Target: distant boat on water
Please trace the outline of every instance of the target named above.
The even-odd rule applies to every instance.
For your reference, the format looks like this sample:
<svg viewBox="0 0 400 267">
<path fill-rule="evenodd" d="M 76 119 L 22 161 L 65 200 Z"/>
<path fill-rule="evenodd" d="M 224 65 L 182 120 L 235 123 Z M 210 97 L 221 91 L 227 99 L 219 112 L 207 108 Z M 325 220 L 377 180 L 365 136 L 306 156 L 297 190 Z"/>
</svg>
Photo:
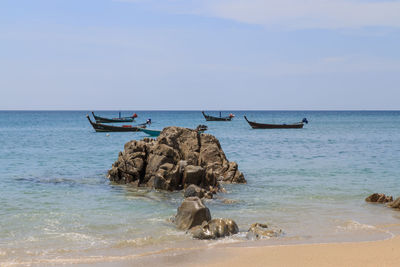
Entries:
<svg viewBox="0 0 400 267">
<path fill-rule="evenodd" d="M 224 117 L 221 116 L 221 111 L 219 114 L 220 116 L 219 117 L 211 116 L 204 113 L 206 112 L 202 111 L 202 113 L 203 115 L 207 122 L 208 121 L 231 121 L 234 116 L 232 113 L 228 116 Z"/>
<path fill-rule="evenodd" d="M 141 128 L 139 128 L 139 131 L 143 132 L 151 136 L 155 137 L 160 135 L 161 131 L 162 130 L 156 130 Z"/>
<path fill-rule="evenodd" d="M 130 125 L 126 125 L 118 126 L 108 125 L 92 122 L 88 114 L 86 116 L 92 126 L 96 132 L 138 132 L 140 128 L 144 128 L 146 127 L 146 123 L 135 126 Z"/>
<path fill-rule="evenodd" d="M 162 130 L 155 130 L 143 128 L 139 128 L 139 131 L 143 132 L 151 136 L 156 137 L 160 135 L 161 131 Z M 207 130 L 209 128 L 205 125 L 198 125 L 195 130 L 200 133 L 201 133 Z"/>
<path fill-rule="evenodd" d="M 248 123 L 253 129 L 282 129 L 299 128 L 303 128 L 304 124 L 307 124 L 308 122 L 309 121 L 305 118 L 300 122 L 289 124 L 268 124 L 253 122 L 248 120 L 246 116 L 244 116 L 245 119 Z"/>
<path fill-rule="evenodd" d="M 95 112 L 92 112 L 92 114 L 97 124 L 98 123 L 120 123 L 129 122 L 133 122 L 137 115 L 136 113 L 131 116 L 125 117 L 121 117 L 121 112 L 119 112 L 119 117 L 117 118 L 107 118 L 98 116 L 93 113 Z"/>
</svg>

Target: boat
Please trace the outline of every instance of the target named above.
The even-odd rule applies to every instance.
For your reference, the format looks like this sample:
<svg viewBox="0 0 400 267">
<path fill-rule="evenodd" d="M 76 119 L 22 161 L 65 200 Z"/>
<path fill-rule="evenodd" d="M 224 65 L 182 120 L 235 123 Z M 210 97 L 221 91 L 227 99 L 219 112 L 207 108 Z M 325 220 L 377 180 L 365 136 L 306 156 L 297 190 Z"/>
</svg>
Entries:
<svg viewBox="0 0 400 267">
<path fill-rule="evenodd" d="M 92 112 L 92 114 L 97 124 L 98 123 L 120 123 L 129 122 L 133 122 L 137 115 L 136 113 L 129 117 L 121 117 L 121 112 L 119 112 L 119 117 L 117 118 L 107 118 L 98 116 L 93 113 L 95 112 Z"/>
<path fill-rule="evenodd" d="M 221 112 L 220 111 L 220 116 L 218 117 L 208 115 L 203 112 L 205 111 L 202 111 L 202 113 L 203 115 L 207 122 L 208 121 L 231 121 L 234 116 L 232 113 L 228 116 L 224 117 L 221 116 Z"/>
<path fill-rule="evenodd" d="M 161 131 L 162 130 L 154 130 L 142 128 L 139 128 L 139 131 L 143 132 L 151 136 L 154 136 L 155 137 L 160 135 Z"/>
<path fill-rule="evenodd" d="M 86 115 L 90 123 L 96 132 L 137 132 L 140 130 L 138 129 L 145 128 L 146 126 L 146 124 L 141 124 L 137 126 L 127 125 L 118 126 L 108 125 L 97 123 L 92 122 L 89 116 L 90 115 Z"/>
<path fill-rule="evenodd" d="M 248 120 L 246 116 L 244 116 L 245 119 L 248 123 L 253 129 L 284 129 L 299 128 L 303 128 L 304 124 L 307 124 L 308 122 L 306 118 L 302 118 L 304 119 L 300 122 L 295 123 L 291 124 L 266 124 L 253 122 Z"/>
<path fill-rule="evenodd" d="M 156 130 L 141 128 L 139 128 L 139 131 L 143 132 L 151 136 L 156 137 L 160 135 L 161 131 L 162 130 Z M 209 128 L 205 125 L 198 125 L 195 130 L 201 133 L 207 130 Z"/>
</svg>

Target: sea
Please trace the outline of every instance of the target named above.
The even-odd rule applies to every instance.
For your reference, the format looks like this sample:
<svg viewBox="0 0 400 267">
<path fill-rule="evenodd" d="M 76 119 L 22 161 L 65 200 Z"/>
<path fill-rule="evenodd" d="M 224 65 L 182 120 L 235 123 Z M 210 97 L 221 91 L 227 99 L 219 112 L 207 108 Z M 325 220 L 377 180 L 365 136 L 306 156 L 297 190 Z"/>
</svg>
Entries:
<svg viewBox="0 0 400 267">
<path fill-rule="evenodd" d="M 183 193 L 160 191 L 111 183 L 105 176 L 126 142 L 146 137 L 145 133 L 96 133 L 85 116 L 90 111 L 0 111 L 0 266 L 38 266 L 72 264 L 88 264 L 140 258 L 179 251 L 183 249 L 210 248 L 217 246 L 251 246 L 302 243 L 356 242 L 387 239 L 399 233 L 400 212 L 378 204 L 366 203 L 364 199 L 374 191 L 400 197 L 400 111 L 222 111 L 222 115 L 236 114 L 231 122 L 206 122 L 200 111 L 122 111 L 122 115 L 138 114 L 137 123 L 143 123 L 150 117 L 153 122 L 149 129 L 162 129 L 168 126 L 179 126 L 193 128 L 200 124 L 208 125 L 208 133 L 217 137 L 228 159 L 237 162 L 248 184 L 225 184 L 226 193 L 220 193 L 212 200 L 205 200 L 213 218 L 231 218 L 238 224 L 240 232 L 233 236 L 217 240 L 206 241 L 194 240 L 183 231 L 177 230 L 171 221 L 183 199 Z M 283 234 L 275 238 L 251 241 L 246 238 L 246 232 L 252 223 L 265 223 L 275 229 L 282 229 Z M 292 123 L 307 118 L 309 122 L 303 129 L 252 129 L 244 119 L 244 114 L 252 121 L 268 123 Z M 118 111 L 95 111 L 99 116 L 118 117 Z M 219 116 L 219 111 L 207 111 L 211 115 Z"/>
</svg>

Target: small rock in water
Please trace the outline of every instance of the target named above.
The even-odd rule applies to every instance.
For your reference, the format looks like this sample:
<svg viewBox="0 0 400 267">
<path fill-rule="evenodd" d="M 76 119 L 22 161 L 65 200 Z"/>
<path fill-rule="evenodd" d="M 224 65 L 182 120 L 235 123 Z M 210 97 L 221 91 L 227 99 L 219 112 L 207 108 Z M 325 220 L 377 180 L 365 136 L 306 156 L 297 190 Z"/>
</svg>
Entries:
<svg viewBox="0 0 400 267">
<path fill-rule="evenodd" d="M 400 197 L 398 198 L 392 202 L 388 203 L 387 206 L 391 208 L 398 209 L 400 209 Z"/>
<path fill-rule="evenodd" d="M 205 194 L 206 190 L 196 185 L 192 184 L 185 189 L 184 196 L 185 198 L 192 197 L 196 197 L 203 198 Z"/>
<path fill-rule="evenodd" d="M 209 210 L 203 203 L 200 198 L 196 197 L 189 197 L 185 198 L 181 205 L 178 209 L 177 214 L 175 217 L 175 222 L 178 228 L 182 230 L 187 230 L 195 226 L 200 225 L 204 222 L 207 222 L 211 220 L 211 215 Z"/>
<path fill-rule="evenodd" d="M 190 229 L 189 232 L 192 234 L 193 238 L 200 239 L 215 239 L 232 235 L 238 233 L 239 230 L 237 224 L 233 220 L 229 219 L 213 219 L 208 222 L 203 222 L 202 225 L 199 225 Z"/>
<path fill-rule="evenodd" d="M 375 193 L 373 194 L 372 194 L 365 199 L 366 202 L 379 203 L 385 203 L 394 201 L 392 196 L 386 196 L 385 194 L 379 193 Z"/>
<path fill-rule="evenodd" d="M 257 223 L 255 223 L 251 225 L 249 229 L 246 237 L 251 240 L 256 240 L 265 238 L 276 237 L 280 236 L 282 234 L 282 230 L 280 229 L 273 229 L 269 228 L 267 224 Z"/>
</svg>

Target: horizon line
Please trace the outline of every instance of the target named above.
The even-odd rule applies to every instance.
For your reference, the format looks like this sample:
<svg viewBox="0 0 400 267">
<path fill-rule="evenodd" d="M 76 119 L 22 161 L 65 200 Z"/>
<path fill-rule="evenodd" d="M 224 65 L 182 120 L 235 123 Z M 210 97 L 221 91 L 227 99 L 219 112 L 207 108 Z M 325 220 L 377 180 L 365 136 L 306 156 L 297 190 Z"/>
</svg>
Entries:
<svg viewBox="0 0 400 267">
<path fill-rule="evenodd" d="M 219 111 L 223 112 L 236 111 L 400 111 L 400 109 L 131 109 L 133 110 L 127 109 L 0 109 L 0 112 L 24 111 L 26 112 L 33 111 L 66 111 L 64 112 L 73 111 L 85 111 L 89 112 L 100 111 L 118 111 L 122 112 L 141 111 L 194 111 L 198 112 L 205 111 L 210 111 L 214 112 Z"/>
</svg>

